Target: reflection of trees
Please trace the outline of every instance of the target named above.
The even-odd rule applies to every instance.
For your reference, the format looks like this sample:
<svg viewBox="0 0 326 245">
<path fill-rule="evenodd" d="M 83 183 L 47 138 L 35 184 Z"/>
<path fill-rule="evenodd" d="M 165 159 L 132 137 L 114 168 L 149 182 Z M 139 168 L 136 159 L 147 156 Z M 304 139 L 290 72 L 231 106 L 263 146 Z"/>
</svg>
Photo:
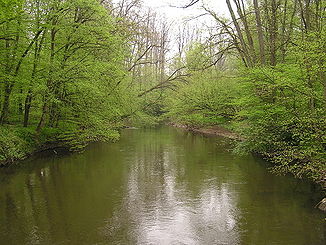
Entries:
<svg viewBox="0 0 326 245">
<path fill-rule="evenodd" d="M 252 157 L 243 157 L 236 160 L 235 163 L 240 170 L 242 182 L 235 186 L 238 193 L 238 208 L 242 210 L 242 214 L 239 221 L 239 229 L 243 230 L 241 239 L 244 244 L 265 244 L 265 243 L 286 245 L 291 244 L 323 244 L 325 240 L 325 234 L 323 234 L 324 226 L 321 219 L 315 218 L 319 214 L 310 208 L 314 204 L 310 202 L 305 208 L 304 206 L 311 194 L 309 184 L 302 182 L 300 183 L 291 176 L 275 176 L 266 169 L 267 164 L 260 159 L 256 159 Z"/>
<path fill-rule="evenodd" d="M 56 201 L 53 197 L 53 187 L 50 182 L 50 181 L 53 176 L 50 176 L 51 172 L 51 167 L 34 169 L 34 171 L 30 173 L 21 172 L 11 178 L 10 185 L 6 186 L 8 193 L 12 198 L 10 200 L 11 205 L 7 209 L 12 213 L 13 211 L 16 215 L 13 218 L 8 212 L 5 216 L 7 220 L 5 224 L 1 223 L 1 227 L 5 227 L 11 231 L 7 231 L 8 237 L 5 241 L 8 244 L 38 244 L 44 242 L 44 239 L 49 240 L 51 236 L 53 236 L 51 240 L 54 242 L 57 236 L 58 227 L 56 225 L 59 219 L 64 222 L 64 217 L 56 217 Z M 63 226 L 62 231 L 65 230 Z"/>
<path fill-rule="evenodd" d="M 16 222 L 19 218 L 20 214 L 19 205 L 18 207 L 10 192 L 6 192 L 4 197 L 5 199 L 5 215 L 3 220 L 4 224 L 7 229 L 6 230 L 7 239 L 13 242 L 14 243 L 18 241 L 22 238 L 25 237 L 25 230 L 24 223 Z"/>
<path fill-rule="evenodd" d="M 41 222 L 41 218 L 38 210 L 37 197 L 35 194 L 35 191 L 33 187 L 33 182 L 32 178 L 35 176 L 32 174 L 28 174 L 25 179 L 26 195 L 29 196 L 29 199 L 26 198 L 27 203 L 29 201 L 30 201 L 30 205 L 31 213 L 34 225 L 34 230 L 30 233 L 33 234 L 32 239 L 33 240 L 35 241 L 40 240 L 39 237 L 39 230 L 38 232 Z"/>
<path fill-rule="evenodd" d="M 207 244 L 225 243 L 230 244 L 237 244 L 239 239 L 236 226 L 235 199 L 227 184 L 219 183 L 216 178 L 211 181 L 205 182 L 206 174 L 211 171 L 211 160 L 206 152 L 214 149 L 206 149 L 205 140 L 187 139 L 173 138 L 173 133 L 168 140 L 162 141 L 154 136 L 149 139 L 138 142 L 137 151 L 133 152 L 133 156 L 128 159 L 130 166 L 122 209 L 117 210 L 106 226 L 108 239 L 115 237 L 123 237 L 122 233 L 128 234 L 127 242 L 142 244 L 171 244 L 175 243 L 194 244 L 202 243 Z"/>
<path fill-rule="evenodd" d="M 21 169 L 8 178 L 8 182 L 3 184 L 0 190 L 0 239 L 0 244 L 55 244 L 59 242 L 65 244 L 72 244 L 71 241 L 79 241 L 93 243 L 98 237 L 98 232 L 95 228 L 109 212 L 113 204 L 111 189 L 121 185 L 121 172 L 124 168 L 118 168 L 114 162 L 107 164 L 107 154 L 116 160 L 120 159 L 115 150 L 110 151 L 107 147 L 96 147 L 88 152 L 67 157 L 56 157 L 46 159 L 46 163 L 35 163 L 33 168 Z M 6 208 L 6 191 L 11 198 L 7 198 L 12 204 Z M 15 213 L 16 215 L 9 215 Z"/>
</svg>

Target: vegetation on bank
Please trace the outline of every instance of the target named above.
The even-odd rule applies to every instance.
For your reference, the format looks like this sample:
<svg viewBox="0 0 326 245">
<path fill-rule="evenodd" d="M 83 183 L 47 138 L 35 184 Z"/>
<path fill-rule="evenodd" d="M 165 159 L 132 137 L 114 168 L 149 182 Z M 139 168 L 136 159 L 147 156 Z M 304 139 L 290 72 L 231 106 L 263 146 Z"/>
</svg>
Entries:
<svg viewBox="0 0 326 245">
<path fill-rule="evenodd" d="M 104 141 L 117 139 L 119 135 L 118 131 L 123 124 L 125 119 L 134 120 L 141 117 L 136 115 L 142 105 L 138 97 L 139 89 L 133 83 L 132 74 L 142 60 L 142 52 L 136 48 L 138 40 L 143 39 L 139 33 L 135 33 L 135 28 L 141 28 L 142 23 L 126 14 L 132 6 L 118 5 L 114 7 L 110 1 L 84 0 L 67 1 L 55 0 L 2 0 L 0 4 L 0 165 L 24 158 L 33 152 L 48 146 L 55 145 L 73 150 L 81 150 L 88 142 L 100 140 Z"/>
<path fill-rule="evenodd" d="M 58 148 L 63 148 L 70 151 L 81 151 L 89 142 L 96 141 L 114 141 L 119 139 L 119 134 L 118 130 L 109 129 L 103 130 L 103 134 L 96 133 L 92 134 L 89 132 L 64 129 L 56 128 L 43 128 L 41 132 L 37 133 L 35 127 L 32 126 L 28 127 L 20 127 L 16 125 L 7 125 L 1 127 L 0 134 L 0 165 L 5 165 L 13 163 L 18 160 L 24 159 L 34 153 L 46 150 L 54 150 Z"/>
<path fill-rule="evenodd" d="M 187 73 L 192 75 L 188 81 L 178 86 L 166 96 L 166 108 L 168 119 L 182 124 L 200 127 L 211 125 L 222 125 L 238 133 L 244 140 L 237 143 L 236 152 L 257 152 L 274 164 L 273 171 L 277 173 L 290 173 L 300 178 L 308 178 L 318 182 L 326 178 L 326 58 L 325 1 L 301 1 L 271 0 L 269 1 L 256 1 L 243 5 L 237 0 L 234 7 L 227 0 L 232 22 L 219 17 L 212 11 L 205 7 L 205 11 L 215 19 L 218 31 L 215 36 L 210 36 L 206 42 L 195 42 L 191 43 L 185 56 L 178 60 L 186 67 Z M 238 13 L 238 19 L 234 12 Z"/>
</svg>

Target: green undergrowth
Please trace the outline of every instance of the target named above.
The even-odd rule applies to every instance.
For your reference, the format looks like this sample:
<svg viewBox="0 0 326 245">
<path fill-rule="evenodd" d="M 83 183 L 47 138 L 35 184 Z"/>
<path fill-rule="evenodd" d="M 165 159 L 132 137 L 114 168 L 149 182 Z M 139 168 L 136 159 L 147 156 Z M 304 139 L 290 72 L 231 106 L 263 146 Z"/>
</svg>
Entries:
<svg viewBox="0 0 326 245">
<path fill-rule="evenodd" d="M 228 69 L 220 70 L 213 68 L 203 71 L 199 69 L 201 64 L 198 57 L 205 57 L 206 54 L 200 45 L 195 46 L 189 52 L 184 63 L 192 73 L 187 82 L 180 84 L 167 94 L 165 101 L 165 117 L 172 122 L 190 127 L 198 127 L 221 126 L 235 132 L 244 140 L 235 143 L 235 153 L 242 154 L 248 154 L 252 153 L 261 155 L 272 164 L 271 170 L 277 174 L 290 174 L 301 179 L 309 179 L 315 182 L 323 183 L 326 178 L 326 106 L 326 96 L 322 76 L 325 66 L 319 67 L 325 59 L 322 43 L 326 43 L 325 35 L 321 41 L 315 41 L 308 44 L 315 44 L 320 52 L 311 53 L 310 49 L 315 47 L 307 48 L 308 43 L 300 43 L 300 48 L 296 47 L 288 54 L 290 59 L 286 62 L 271 66 L 244 67 L 235 63 L 228 64 Z M 309 65 L 315 69 L 307 69 L 307 61 Z M 198 68 L 193 70 L 194 64 Z"/>
<path fill-rule="evenodd" d="M 64 148 L 70 151 L 82 151 L 90 142 L 101 141 L 107 142 L 111 141 L 115 141 L 119 139 L 120 135 L 118 130 L 109 127 L 99 130 L 95 128 L 86 129 L 68 128 L 55 128 L 45 127 L 38 133 L 36 133 L 35 127 L 23 127 L 15 125 L 6 125 L 0 127 L 0 165 L 6 165 L 25 158 L 35 152 L 55 148 Z"/>
</svg>

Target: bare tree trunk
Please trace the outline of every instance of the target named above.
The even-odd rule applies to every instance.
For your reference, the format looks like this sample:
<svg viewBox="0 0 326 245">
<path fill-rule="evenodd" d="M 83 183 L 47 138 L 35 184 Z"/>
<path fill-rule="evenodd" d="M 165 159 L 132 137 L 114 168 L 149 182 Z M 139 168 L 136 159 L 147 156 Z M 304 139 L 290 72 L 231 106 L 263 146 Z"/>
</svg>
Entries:
<svg viewBox="0 0 326 245">
<path fill-rule="evenodd" d="M 285 62 L 285 55 L 286 51 L 285 38 L 286 22 L 287 16 L 287 0 L 285 0 L 284 5 L 283 15 L 282 19 L 281 38 L 281 48 L 280 46 L 282 62 Z"/>
<path fill-rule="evenodd" d="M 260 54 L 260 61 L 262 65 L 265 65 L 265 47 L 263 31 L 262 27 L 261 16 L 259 7 L 258 2 L 258 0 L 253 0 L 255 12 L 256 21 L 256 25 L 257 29 L 259 46 Z"/>
<path fill-rule="evenodd" d="M 52 80 L 53 64 L 55 52 L 55 38 L 57 31 L 55 28 L 56 23 L 56 19 L 55 17 L 52 21 L 51 37 L 50 52 L 50 61 L 49 76 L 47 82 L 47 88 L 51 93 L 53 84 L 52 85 Z M 49 100 L 48 96 L 44 96 L 44 100 L 42 110 L 42 114 L 36 130 L 37 133 L 39 133 L 45 125 L 48 112 L 49 112 L 49 108 L 48 103 L 49 105 Z"/>
<path fill-rule="evenodd" d="M 271 8 L 272 8 L 270 28 L 270 62 L 271 66 L 275 66 L 277 62 L 276 51 L 277 33 L 277 7 L 276 0 L 271 0 Z"/>
<path fill-rule="evenodd" d="M 231 15 L 232 20 L 235 26 L 237 34 L 238 37 L 240 42 L 242 51 L 247 64 L 251 67 L 253 66 L 253 63 L 251 59 L 248 51 L 247 44 L 246 44 L 240 27 L 238 22 L 231 5 L 230 0 L 226 0 L 227 5 L 230 13 Z"/>
<path fill-rule="evenodd" d="M 250 56 L 253 63 L 256 63 L 256 53 L 252 36 L 248 23 L 247 18 L 247 16 L 244 3 L 243 0 L 241 0 L 241 4 L 239 0 L 233 0 L 236 5 L 238 14 L 243 24 L 245 31 L 246 36 L 248 41 L 249 51 L 249 56 Z"/>
</svg>

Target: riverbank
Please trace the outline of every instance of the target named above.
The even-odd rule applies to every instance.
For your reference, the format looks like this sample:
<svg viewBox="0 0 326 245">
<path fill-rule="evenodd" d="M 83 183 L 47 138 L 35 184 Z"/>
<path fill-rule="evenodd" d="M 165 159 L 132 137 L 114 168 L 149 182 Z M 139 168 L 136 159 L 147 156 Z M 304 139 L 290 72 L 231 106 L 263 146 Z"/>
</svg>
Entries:
<svg viewBox="0 0 326 245">
<path fill-rule="evenodd" d="M 60 128 L 53 128 L 45 127 L 38 133 L 35 126 L 23 127 L 16 125 L 6 125 L 0 127 L 0 166 L 7 166 L 28 158 L 33 155 L 44 151 L 60 149 L 66 151 L 75 152 L 82 151 L 90 142 L 101 141 L 115 141 L 119 139 L 120 135 L 117 129 L 109 129 L 102 133 L 96 133 L 86 129 L 82 130 L 72 130 Z"/>
<path fill-rule="evenodd" d="M 220 126 L 195 127 L 190 125 L 186 125 L 175 123 L 168 123 L 168 125 L 178 128 L 179 128 L 196 133 L 198 133 L 210 136 L 219 136 L 239 141 L 245 141 L 245 139 L 236 133 L 229 130 Z M 324 180 L 317 181 L 313 181 L 315 184 L 320 186 L 321 188 L 321 192 L 325 194 L 326 190 L 326 179 L 322 179 Z M 316 206 L 316 208 L 318 208 L 323 211 L 326 212 L 326 198 L 325 196 Z"/>
<path fill-rule="evenodd" d="M 200 127 L 194 127 L 189 125 L 185 125 L 174 123 L 169 123 L 168 125 L 179 128 L 183 128 L 183 129 L 191 131 L 196 133 L 200 133 L 205 135 L 216 136 L 220 136 L 231 139 L 243 141 L 244 139 L 239 135 L 227 129 L 220 126 L 216 126 Z"/>
<path fill-rule="evenodd" d="M 4 167 L 18 162 L 26 159 L 38 153 L 46 151 L 51 150 L 63 149 L 68 151 L 70 147 L 57 137 L 61 134 L 52 130 L 44 130 L 38 135 L 33 128 L 27 128 L 19 127 L 11 125 L 7 125 L 0 128 L 0 166 Z"/>
</svg>

